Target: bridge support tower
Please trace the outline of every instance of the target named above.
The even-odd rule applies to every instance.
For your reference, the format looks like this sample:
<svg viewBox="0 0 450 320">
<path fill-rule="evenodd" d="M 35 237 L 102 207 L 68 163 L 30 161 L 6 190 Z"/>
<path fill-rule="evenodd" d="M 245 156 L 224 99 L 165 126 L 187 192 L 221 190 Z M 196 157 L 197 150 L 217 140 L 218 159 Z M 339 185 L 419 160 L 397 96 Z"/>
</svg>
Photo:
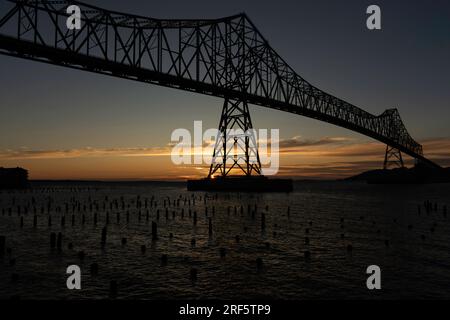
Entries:
<svg viewBox="0 0 450 320">
<path fill-rule="evenodd" d="M 262 172 L 260 159 L 258 151 L 257 140 L 253 127 L 247 102 L 243 101 L 230 99 L 226 98 L 224 103 L 221 117 L 219 125 L 219 132 L 216 141 L 212 161 L 208 178 L 220 176 L 225 177 L 233 173 L 237 172 L 247 177 L 254 176 L 260 176 Z"/>
<path fill-rule="evenodd" d="M 247 102 L 235 99 L 226 98 L 224 103 L 214 150 L 212 161 L 207 179 L 195 180 L 188 180 L 187 187 L 189 191 L 202 191 L 275 192 L 289 192 L 293 191 L 293 183 L 291 179 L 270 179 L 264 176 L 259 155 L 257 141 L 257 137 L 253 127 Z"/>
<path fill-rule="evenodd" d="M 392 167 L 403 168 L 404 168 L 404 164 L 401 151 L 396 148 L 395 148 L 388 145 L 387 144 L 386 149 L 384 164 L 383 168 L 386 170 Z"/>
</svg>

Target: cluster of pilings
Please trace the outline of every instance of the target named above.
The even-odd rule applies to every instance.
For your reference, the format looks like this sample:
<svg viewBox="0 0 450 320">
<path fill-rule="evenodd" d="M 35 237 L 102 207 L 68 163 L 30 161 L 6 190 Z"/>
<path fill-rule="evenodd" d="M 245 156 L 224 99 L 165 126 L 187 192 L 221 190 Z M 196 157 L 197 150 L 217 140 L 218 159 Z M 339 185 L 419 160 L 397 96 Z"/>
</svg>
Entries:
<svg viewBox="0 0 450 320">
<path fill-rule="evenodd" d="M 49 250 L 60 255 L 66 248 L 70 250 L 79 246 L 66 235 L 70 230 L 84 228 L 90 233 L 95 232 L 99 250 L 106 251 L 108 247 L 118 245 L 112 240 L 111 234 L 121 234 L 117 227 L 137 225 L 147 230 L 148 240 L 137 245 L 141 253 L 145 255 L 149 246 L 153 246 L 164 239 L 172 239 L 178 235 L 166 227 L 171 223 L 179 223 L 186 229 L 192 228 L 197 231 L 186 245 L 186 249 L 195 249 L 198 245 L 198 237 L 216 240 L 219 234 L 221 239 L 228 237 L 236 244 L 242 243 L 251 226 L 253 231 L 257 230 L 267 250 L 271 250 L 273 245 L 270 241 L 276 242 L 278 238 L 283 236 L 283 229 L 279 225 L 281 220 L 287 225 L 298 221 L 298 208 L 285 204 L 276 204 L 276 218 L 271 211 L 270 205 L 259 199 L 243 199 L 240 194 L 233 197 L 228 194 L 181 194 L 174 196 L 151 196 L 145 197 L 141 195 L 113 197 L 109 195 L 100 196 L 93 193 L 97 189 L 85 188 L 73 188 L 64 191 L 71 195 L 61 200 L 58 194 L 64 192 L 56 188 L 48 188 L 37 191 L 25 191 L 19 195 L 12 194 L 7 203 L 1 202 L 1 215 L 20 232 L 26 232 L 31 228 L 36 231 L 49 232 Z M 383 237 L 382 242 L 386 248 L 395 245 L 385 232 L 379 228 L 376 221 L 371 221 L 362 215 L 358 218 L 351 214 L 336 221 L 336 241 L 341 241 L 344 252 L 351 256 L 358 248 L 352 240 L 351 225 L 358 223 L 363 223 L 372 229 L 376 237 Z M 317 222 L 307 220 L 302 222 L 302 242 L 290 244 L 298 247 L 305 262 L 309 262 L 314 259 L 314 249 L 320 226 Z M 430 214 L 442 212 L 443 217 L 447 216 L 447 205 L 428 201 L 417 206 L 419 216 L 423 213 Z M 6 236 L 0 236 L 0 258 L 8 256 L 10 266 L 14 266 L 17 262 Z M 249 224 L 242 224 L 242 234 L 225 234 L 218 229 L 223 228 L 223 224 L 232 223 L 242 223 L 244 220 Z M 228 259 L 235 249 L 233 246 L 218 243 L 217 259 Z M 263 273 L 268 266 L 263 255 L 252 261 L 256 273 Z M 194 283 L 201 277 L 202 270 L 192 266 L 186 276 Z M 111 280 L 109 286 L 111 299 L 119 295 L 118 280 Z M 102 265 L 93 260 L 89 267 L 91 276 L 97 276 Z M 161 253 L 159 257 L 161 268 L 170 264 L 169 254 Z M 127 248 L 131 236 L 120 236 L 120 245 Z M 76 255 L 81 262 L 86 259 L 87 254 L 85 250 L 79 250 Z M 16 272 L 10 278 L 18 282 L 19 276 Z M 437 225 L 435 222 L 430 229 L 431 234 L 435 232 Z M 413 230 L 413 224 L 409 223 L 406 230 Z M 425 234 L 420 234 L 422 242 L 426 239 Z M 395 218 L 391 223 L 399 225 Z"/>
<path fill-rule="evenodd" d="M 440 209 L 444 217 L 447 217 L 447 205 L 445 204 L 439 205 L 438 202 L 433 202 L 429 200 L 425 200 L 422 206 L 420 205 L 418 205 L 418 214 L 420 215 L 422 212 L 422 207 L 424 208 L 424 212 L 428 215 L 432 214 L 433 213 L 439 213 L 439 211 Z"/>
</svg>

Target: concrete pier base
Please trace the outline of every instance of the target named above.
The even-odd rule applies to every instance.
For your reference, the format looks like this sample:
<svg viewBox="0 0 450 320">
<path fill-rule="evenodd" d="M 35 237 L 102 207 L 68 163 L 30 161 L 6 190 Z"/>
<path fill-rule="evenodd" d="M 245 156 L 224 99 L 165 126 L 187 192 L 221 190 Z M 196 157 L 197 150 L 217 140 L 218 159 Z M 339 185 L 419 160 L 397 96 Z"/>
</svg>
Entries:
<svg viewBox="0 0 450 320">
<path fill-rule="evenodd" d="M 188 180 L 187 185 L 188 191 L 204 191 L 227 192 L 293 192 L 293 181 L 290 179 L 272 179 L 262 176 L 249 177 L 235 176 L 229 176 L 224 178 L 221 177 L 212 179 Z"/>
</svg>

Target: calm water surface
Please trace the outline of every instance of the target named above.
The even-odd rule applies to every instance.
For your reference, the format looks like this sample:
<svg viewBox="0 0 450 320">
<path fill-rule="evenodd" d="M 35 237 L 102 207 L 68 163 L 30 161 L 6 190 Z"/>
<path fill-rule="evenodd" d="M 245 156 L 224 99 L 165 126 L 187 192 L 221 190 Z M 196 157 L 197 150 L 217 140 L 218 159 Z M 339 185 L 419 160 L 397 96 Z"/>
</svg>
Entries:
<svg viewBox="0 0 450 320">
<path fill-rule="evenodd" d="M 258 298 L 283 299 L 353 299 L 450 298 L 450 218 L 444 214 L 444 206 L 450 206 L 450 184 L 387 186 L 340 182 L 298 182 L 292 194 L 189 193 L 181 183 L 118 183 L 114 184 L 70 183 L 36 184 L 31 192 L 0 192 L 0 235 L 6 236 L 6 254 L 0 261 L 0 298 L 19 297 L 23 299 L 103 299 L 108 297 L 110 280 L 117 281 L 119 299 L 235 299 Z M 366 289 L 366 268 L 374 263 L 382 269 L 382 291 L 373 292 Z M 66 290 L 66 268 L 72 264 L 80 265 L 82 272 L 82 291 Z M 52 249 L 50 245 L 51 232 L 62 233 L 62 250 Z M 151 226 L 152 220 L 158 224 L 158 241 L 152 241 Z M 101 231 L 107 224 L 107 239 L 105 249 L 101 245 Z M 90 267 L 95 262 L 99 267 L 98 275 L 91 275 Z M 427 212 L 423 204 L 427 200 L 433 203 L 433 210 Z M 197 281 L 191 281 L 191 269 L 197 269 Z M 167 266 L 161 260 L 162 255 L 167 255 Z M 212 236 L 209 235 L 209 218 L 212 224 Z M 310 259 L 305 259 L 305 252 L 310 252 Z M 194 211 L 198 217 L 194 226 Z M 36 214 L 37 226 L 32 225 Z M 265 229 L 261 224 L 265 215 Z M 65 215 L 65 226 L 60 224 Z M 145 244 L 146 252 L 140 251 Z M 262 266 L 256 262 L 261 258 Z"/>
</svg>

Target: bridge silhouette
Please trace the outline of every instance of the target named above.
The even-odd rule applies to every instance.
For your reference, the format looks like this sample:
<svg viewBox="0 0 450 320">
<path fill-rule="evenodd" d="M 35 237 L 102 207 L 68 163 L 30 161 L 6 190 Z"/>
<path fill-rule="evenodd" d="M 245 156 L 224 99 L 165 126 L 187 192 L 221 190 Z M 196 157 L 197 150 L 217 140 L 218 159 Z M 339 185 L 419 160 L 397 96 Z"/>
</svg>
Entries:
<svg viewBox="0 0 450 320">
<path fill-rule="evenodd" d="M 224 98 L 225 102 L 220 123 L 221 138 L 217 140 L 209 177 L 217 173 L 225 176 L 233 169 L 241 169 L 246 175 L 261 174 L 261 166 L 257 149 L 252 143 L 251 137 L 227 136 L 226 130 L 237 126 L 245 131 L 252 128 L 248 104 L 280 110 L 330 123 L 362 134 L 386 144 L 385 169 L 391 164 L 403 166 L 402 152 L 409 155 L 417 161 L 433 167 L 440 167 L 424 156 L 422 146 L 411 137 L 402 121 L 397 109 L 390 109 L 377 116 L 323 91 L 312 85 L 295 72 L 270 45 L 247 16 L 243 14 L 217 19 L 189 20 L 171 19 L 167 20 L 151 18 L 111 11 L 76 1 L 9 0 L 10 8 L 0 15 L 0 54 L 77 69 Z M 69 5 L 77 5 L 81 10 L 81 30 L 69 30 L 66 24 L 68 16 L 66 10 Z M 243 156 L 238 159 L 228 153 L 227 144 L 231 138 L 236 143 L 243 143 Z M 248 161 L 252 154 L 256 161 Z"/>
</svg>

